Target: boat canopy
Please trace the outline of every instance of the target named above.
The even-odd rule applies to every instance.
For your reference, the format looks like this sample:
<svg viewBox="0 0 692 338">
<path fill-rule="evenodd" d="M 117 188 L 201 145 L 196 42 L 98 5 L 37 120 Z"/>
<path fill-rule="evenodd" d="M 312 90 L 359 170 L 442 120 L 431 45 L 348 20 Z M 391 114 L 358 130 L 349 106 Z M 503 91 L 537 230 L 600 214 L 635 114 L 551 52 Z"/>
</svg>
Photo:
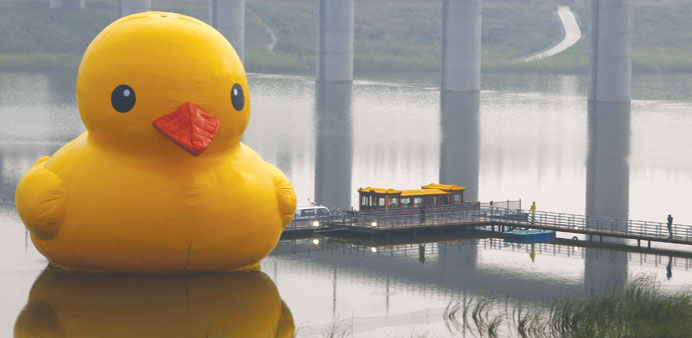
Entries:
<svg viewBox="0 0 692 338">
<path fill-rule="evenodd" d="M 388 188 L 367 187 L 358 189 L 359 195 L 359 210 L 364 211 L 416 208 L 425 208 L 446 207 L 463 204 L 465 187 L 454 185 L 432 183 L 424 185 L 419 189 L 400 190 Z"/>
<path fill-rule="evenodd" d="M 423 186 L 420 188 L 425 189 L 436 189 L 445 191 L 449 192 L 458 191 L 462 191 L 466 189 L 465 187 L 460 187 L 462 186 L 443 184 L 432 183 Z"/>
</svg>

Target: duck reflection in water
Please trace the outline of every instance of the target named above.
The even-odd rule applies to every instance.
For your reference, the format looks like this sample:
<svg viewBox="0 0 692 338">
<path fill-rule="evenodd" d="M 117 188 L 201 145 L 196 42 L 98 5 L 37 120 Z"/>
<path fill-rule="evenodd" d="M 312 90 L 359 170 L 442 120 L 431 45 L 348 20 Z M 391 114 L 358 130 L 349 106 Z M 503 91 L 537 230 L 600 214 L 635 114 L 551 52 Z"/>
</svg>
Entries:
<svg viewBox="0 0 692 338">
<path fill-rule="evenodd" d="M 35 281 L 30 293 L 28 303 L 15 321 L 14 338 L 55 337 L 262 337 L 293 337 L 295 328 L 291 312 L 282 300 L 274 283 L 266 274 L 258 271 L 180 276 L 144 276 L 84 273 L 58 270 L 48 266 Z"/>
</svg>

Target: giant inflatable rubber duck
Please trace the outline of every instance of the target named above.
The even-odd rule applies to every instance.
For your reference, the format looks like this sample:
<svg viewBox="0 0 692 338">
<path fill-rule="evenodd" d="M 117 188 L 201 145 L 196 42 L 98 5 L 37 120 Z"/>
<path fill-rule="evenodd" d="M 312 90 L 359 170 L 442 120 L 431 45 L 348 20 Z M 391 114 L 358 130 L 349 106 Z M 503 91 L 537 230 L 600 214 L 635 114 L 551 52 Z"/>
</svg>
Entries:
<svg viewBox="0 0 692 338">
<path fill-rule="evenodd" d="M 174 13 L 145 12 L 118 19 L 97 35 L 86 50 L 79 68 L 76 89 L 77 104 L 87 131 L 61 148 L 53 156 L 40 158 L 18 183 L 16 194 L 17 209 L 37 249 L 55 266 L 67 269 L 110 272 L 179 274 L 199 272 L 253 269 L 274 248 L 283 229 L 293 217 L 296 201 L 293 188 L 284 174 L 239 140 L 249 121 L 250 104 L 247 78 L 241 61 L 228 41 L 212 27 L 194 18 Z"/>
<path fill-rule="evenodd" d="M 249 271 L 179 276 L 155 276 L 99 274 L 59 270 L 48 267 L 35 281 L 28 298 L 27 305 L 17 317 L 14 328 L 14 338 L 24 338 L 145 337 L 185 338 L 194 337 L 276 337 L 294 337 L 295 325 L 291 312 L 281 298 L 276 286 L 268 276 L 259 271 Z"/>
</svg>

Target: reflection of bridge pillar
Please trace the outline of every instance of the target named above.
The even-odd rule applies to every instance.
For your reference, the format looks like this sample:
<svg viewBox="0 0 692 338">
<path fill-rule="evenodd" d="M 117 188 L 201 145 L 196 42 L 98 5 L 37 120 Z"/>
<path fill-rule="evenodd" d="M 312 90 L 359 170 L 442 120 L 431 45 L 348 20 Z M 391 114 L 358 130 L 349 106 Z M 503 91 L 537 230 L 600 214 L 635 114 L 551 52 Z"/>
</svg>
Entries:
<svg viewBox="0 0 692 338">
<path fill-rule="evenodd" d="M 627 260 L 627 252 L 616 251 L 596 248 L 585 248 L 584 290 L 587 296 L 604 293 L 613 289 L 613 287 L 622 287 L 626 286 L 628 269 Z"/>
<path fill-rule="evenodd" d="M 82 9 L 86 8 L 86 1 L 84 0 L 49 0 L 49 8 L 63 8 L 61 7 L 69 8 Z"/>
<path fill-rule="evenodd" d="M 481 0 L 443 0 L 443 31 L 442 54 L 442 90 L 465 92 L 467 91 L 476 92 L 480 91 L 481 47 Z"/>
<path fill-rule="evenodd" d="M 603 228 L 624 231 L 628 229 L 625 221 L 628 217 L 629 179 L 629 168 L 628 161 L 630 138 L 630 103 L 603 103 L 591 102 L 589 106 L 588 132 L 589 136 L 589 143 L 587 163 L 586 212 L 587 216 L 610 218 L 624 220 L 620 222 L 589 222 L 587 226 L 595 228 Z M 615 284 L 624 285 L 627 275 L 627 254 L 622 252 L 608 251 L 598 249 L 586 248 L 584 281 L 587 294 L 597 293 L 609 290 Z M 618 239 L 606 239 L 610 242 L 623 242 Z"/>
<path fill-rule="evenodd" d="M 56 103 L 74 103 L 75 101 L 74 95 L 76 86 L 76 78 L 73 73 L 73 71 L 57 71 L 55 72 L 46 73 L 47 77 L 48 92 L 52 101 Z"/>
<path fill-rule="evenodd" d="M 440 184 L 454 184 L 466 187 L 465 200 L 478 200 L 479 166 L 479 92 L 458 92 L 442 91 L 441 96 L 441 128 L 442 134 L 440 152 Z"/>
<path fill-rule="evenodd" d="M 10 180 L 3 177 L 4 167 L 4 154 L 1 148 L 0 150 L 0 209 L 8 208 L 6 210 L 12 210 L 15 208 L 14 201 L 14 193 L 15 187 L 13 183 L 10 183 Z"/>
<path fill-rule="evenodd" d="M 443 274 L 447 271 L 462 271 L 467 274 L 475 272 L 478 255 L 478 249 L 477 242 L 468 240 L 469 241 L 459 241 L 455 243 L 445 242 L 438 242 L 437 244 L 439 272 Z"/>
<path fill-rule="evenodd" d="M 352 86 L 351 82 L 329 83 L 317 81 L 316 131 L 315 201 L 330 207 L 335 207 L 343 209 L 350 209 L 351 205 L 352 138 L 351 133 L 351 96 Z"/>
<path fill-rule="evenodd" d="M 631 98 L 631 73 L 632 51 L 632 0 L 591 0 L 591 36 L 589 78 L 589 93 L 588 97 L 590 101 L 607 102 L 629 102 Z"/>
<path fill-rule="evenodd" d="M 120 16 L 122 17 L 133 14 L 142 12 L 151 11 L 151 0 L 119 0 Z"/>
<path fill-rule="evenodd" d="M 212 25 L 227 38 L 236 51 L 241 60 L 244 61 L 244 35 L 245 21 L 245 0 L 211 0 L 210 14 Z"/>
<path fill-rule="evenodd" d="M 354 4 L 354 0 L 318 0 L 318 15 L 316 69 L 316 77 L 318 81 L 332 82 L 349 81 L 353 81 L 353 38 Z"/>
</svg>

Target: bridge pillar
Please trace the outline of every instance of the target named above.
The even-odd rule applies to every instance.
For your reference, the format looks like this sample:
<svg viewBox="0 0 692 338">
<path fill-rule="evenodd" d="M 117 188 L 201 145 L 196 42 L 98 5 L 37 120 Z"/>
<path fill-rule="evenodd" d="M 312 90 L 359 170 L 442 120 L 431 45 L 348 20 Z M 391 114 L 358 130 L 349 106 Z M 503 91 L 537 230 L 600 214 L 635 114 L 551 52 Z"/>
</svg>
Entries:
<svg viewBox="0 0 692 338">
<path fill-rule="evenodd" d="M 469 201 L 478 200 L 479 168 L 479 92 L 461 92 L 441 91 L 441 129 L 442 133 L 440 151 L 440 174 L 439 178 L 441 184 L 454 184 L 466 187 L 465 199 Z"/>
<path fill-rule="evenodd" d="M 608 102 L 629 102 L 631 98 L 632 33 L 632 0 L 591 0 L 591 16 L 590 35 L 591 39 L 589 77 L 589 90 L 588 97 L 589 101 Z"/>
<path fill-rule="evenodd" d="M 630 141 L 630 103 L 608 103 L 591 101 L 589 105 L 588 118 L 588 137 L 586 204 L 586 215 L 621 220 L 620 222 L 609 221 L 587 222 L 587 227 L 607 230 L 626 231 L 629 207 L 629 167 L 627 159 L 629 155 Z M 586 247 L 584 279 L 586 295 L 598 294 L 626 284 L 628 270 L 627 253 Z M 614 243 L 624 243 L 623 239 L 605 238 L 601 237 L 603 241 Z"/>
<path fill-rule="evenodd" d="M 119 8 L 120 16 L 122 17 L 133 14 L 142 12 L 151 11 L 151 0 L 119 0 Z"/>
<path fill-rule="evenodd" d="M 630 143 L 630 103 L 614 103 L 592 102 L 589 104 L 588 121 L 588 136 L 586 206 L 586 216 L 602 217 L 623 220 L 628 219 L 629 182 L 629 167 L 627 159 L 629 155 Z M 616 230 L 626 231 L 626 223 L 621 224 L 588 224 L 591 226 L 612 227 Z"/>
<path fill-rule="evenodd" d="M 317 17 L 317 44 L 316 67 L 316 75 L 317 81 L 330 82 L 349 82 L 353 80 L 353 50 L 354 0 L 318 0 Z"/>
<path fill-rule="evenodd" d="M 443 26 L 441 90 L 446 91 L 469 92 L 480 92 L 481 48 L 481 0 L 443 0 Z"/>
<path fill-rule="evenodd" d="M 214 27 L 225 36 L 234 48 L 242 61 L 244 61 L 245 23 L 245 0 L 210 0 L 210 14 L 212 26 Z"/>
<path fill-rule="evenodd" d="M 341 82 L 331 83 L 318 81 L 316 91 L 316 113 L 315 140 L 316 144 L 315 159 L 315 201 L 331 208 L 335 207 L 344 210 L 351 210 L 352 156 L 351 107 L 352 82 Z"/>
</svg>

